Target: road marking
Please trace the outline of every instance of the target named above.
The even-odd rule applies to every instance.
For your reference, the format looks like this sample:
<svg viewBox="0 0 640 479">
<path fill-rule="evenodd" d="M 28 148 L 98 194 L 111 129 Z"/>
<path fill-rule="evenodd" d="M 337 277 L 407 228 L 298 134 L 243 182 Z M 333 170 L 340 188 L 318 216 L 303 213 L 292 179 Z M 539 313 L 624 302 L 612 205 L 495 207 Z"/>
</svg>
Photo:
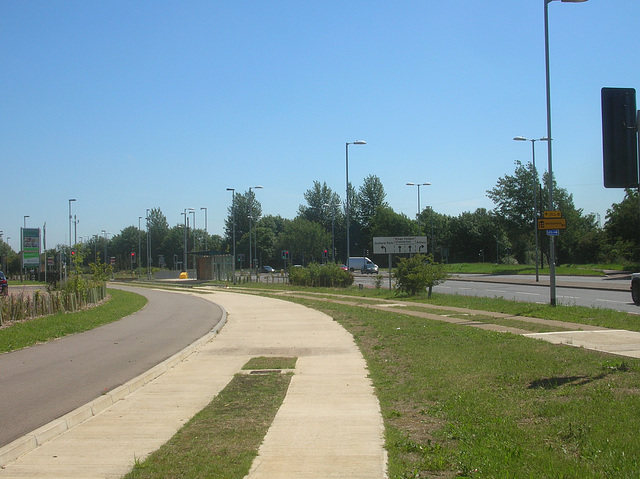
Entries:
<svg viewBox="0 0 640 479">
<path fill-rule="evenodd" d="M 488 289 L 485 291 L 490 292 L 505 293 L 508 291 L 502 290 L 496 290 Z"/>
<path fill-rule="evenodd" d="M 542 296 L 538 293 L 524 292 L 515 292 L 518 294 L 534 296 Z"/>
<path fill-rule="evenodd" d="M 621 301 L 602 299 L 597 299 L 594 301 L 598 302 L 613 303 L 625 304 L 630 304 L 630 302 L 626 301 Z"/>
</svg>

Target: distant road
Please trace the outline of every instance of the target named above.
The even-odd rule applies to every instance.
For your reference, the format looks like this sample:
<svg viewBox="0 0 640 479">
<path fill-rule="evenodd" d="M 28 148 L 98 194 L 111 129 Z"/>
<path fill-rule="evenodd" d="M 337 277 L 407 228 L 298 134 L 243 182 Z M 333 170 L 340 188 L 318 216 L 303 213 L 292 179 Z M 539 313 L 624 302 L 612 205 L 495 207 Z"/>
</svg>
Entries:
<svg viewBox="0 0 640 479">
<path fill-rule="evenodd" d="M 540 276 L 540 282 L 535 284 L 535 275 L 475 275 L 467 274 L 459 278 L 453 277 L 442 284 L 434 287 L 434 292 L 493 298 L 498 297 L 512 300 L 545 304 L 550 302 L 550 293 L 547 276 Z M 640 307 L 635 305 L 631 299 L 630 288 L 630 280 L 627 276 L 614 279 L 599 277 L 574 277 L 558 276 L 556 288 L 557 304 L 572 305 L 610 309 L 640 314 Z M 355 282 L 371 288 L 374 284 L 374 278 L 369 275 L 361 275 L 357 274 Z M 384 277 L 382 288 L 388 288 L 388 271 L 381 271 Z"/>
<path fill-rule="evenodd" d="M 148 297 L 149 303 L 140 311 L 113 323 L 88 331 L 10 353 L 0 355 L 0 447 L 98 397 L 103 393 L 123 384 L 170 357 L 212 330 L 222 317 L 222 309 L 208 300 L 189 295 L 138 288 L 117 287 Z"/>
</svg>

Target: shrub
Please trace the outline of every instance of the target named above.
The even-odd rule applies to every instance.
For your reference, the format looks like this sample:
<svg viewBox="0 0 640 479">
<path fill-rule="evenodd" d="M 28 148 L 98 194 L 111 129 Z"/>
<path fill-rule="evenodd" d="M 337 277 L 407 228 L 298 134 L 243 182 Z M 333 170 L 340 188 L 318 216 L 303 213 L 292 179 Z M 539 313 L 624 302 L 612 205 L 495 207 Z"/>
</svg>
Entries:
<svg viewBox="0 0 640 479">
<path fill-rule="evenodd" d="M 341 269 L 339 265 L 332 263 L 322 264 L 312 263 L 306 268 L 297 267 L 289 269 L 289 282 L 296 285 L 322 287 L 346 287 L 353 284 L 354 278 L 352 274 Z"/>
<path fill-rule="evenodd" d="M 397 280 L 399 291 L 411 295 L 415 295 L 423 291 L 428 287 L 428 297 L 431 297 L 432 287 L 445 281 L 448 275 L 443 264 L 434 262 L 432 255 L 425 256 L 420 253 L 409 258 L 401 258 L 394 276 Z"/>
</svg>

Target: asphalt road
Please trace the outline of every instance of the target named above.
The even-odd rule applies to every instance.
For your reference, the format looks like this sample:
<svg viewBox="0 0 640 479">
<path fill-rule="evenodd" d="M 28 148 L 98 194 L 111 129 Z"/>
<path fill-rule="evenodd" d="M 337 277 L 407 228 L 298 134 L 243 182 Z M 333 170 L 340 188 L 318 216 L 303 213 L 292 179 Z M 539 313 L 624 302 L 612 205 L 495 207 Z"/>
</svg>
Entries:
<svg viewBox="0 0 640 479">
<path fill-rule="evenodd" d="M 0 447 L 98 397 L 103 393 L 123 384 L 170 357 L 213 329 L 222 317 L 222 311 L 217 305 L 198 297 L 176 293 L 123 287 L 149 298 L 149 303 L 142 310 L 118 321 L 92 330 L 5 354 L 0 355 Z"/>
<path fill-rule="evenodd" d="M 435 287 L 434 292 L 493 298 L 498 297 L 512 300 L 545 304 L 550 303 L 550 293 L 547 276 L 540 276 L 540 283 L 535 284 L 535 275 L 502 275 L 496 276 L 463 274 L 458 280 L 454 277 Z M 640 307 L 635 305 L 631 299 L 630 288 L 630 280 L 627 276 L 616 279 L 597 277 L 557 277 L 556 298 L 557 304 L 572 305 L 610 309 L 640 314 Z M 370 275 L 362 275 L 356 274 L 355 284 L 361 283 L 367 287 L 374 287 L 374 277 Z M 382 288 L 388 288 L 388 271 L 381 271 L 383 277 Z"/>
<path fill-rule="evenodd" d="M 582 306 L 609 309 L 640 314 L 640 308 L 632 302 L 629 288 L 630 280 L 611 280 L 599 278 L 558 278 L 558 283 L 556 287 L 556 300 L 558 305 Z M 498 297 L 512 300 L 546 304 L 550 303 L 550 290 L 548 284 L 530 284 L 525 282 L 533 279 L 526 277 L 504 277 L 501 282 L 463 281 L 449 280 L 433 289 L 435 291 L 450 294 L 455 294 L 485 297 Z M 563 286 L 563 282 L 573 285 L 577 285 L 581 287 Z"/>
</svg>

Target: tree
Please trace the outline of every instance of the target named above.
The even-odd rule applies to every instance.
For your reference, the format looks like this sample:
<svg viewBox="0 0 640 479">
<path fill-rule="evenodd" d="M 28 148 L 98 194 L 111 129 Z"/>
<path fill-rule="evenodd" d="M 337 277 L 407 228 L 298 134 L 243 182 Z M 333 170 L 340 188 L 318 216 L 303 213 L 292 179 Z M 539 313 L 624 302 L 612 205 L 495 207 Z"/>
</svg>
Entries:
<svg viewBox="0 0 640 479">
<path fill-rule="evenodd" d="M 162 243 L 169 230 L 169 226 L 166 217 L 162 212 L 160 208 L 154 208 L 150 210 L 147 220 L 147 234 L 148 234 L 151 247 L 150 256 L 152 265 L 156 264 L 158 258 L 162 253 Z M 143 264 L 146 265 L 146 258 Z M 147 248 L 145 247 L 145 253 Z"/>
<path fill-rule="evenodd" d="M 166 266 L 170 269 L 178 269 L 178 263 L 183 263 L 184 251 L 184 224 L 177 224 L 170 229 L 162 240 L 161 249 L 161 253 L 164 258 Z M 187 264 L 181 267 L 183 268 L 187 268 Z"/>
<path fill-rule="evenodd" d="M 358 196 L 357 211 L 358 218 L 363 228 L 368 228 L 374 216 L 380 207 L 387 207 L 388 203 L 385 201 L 386 195 L 383 185 L 379 178 L 373 174 L 365 178 L 362 186 L 360 187 Z"/>
<path fill-rule="evenodd" d="M 609 247 L 609 251 L 610 259 L 614 261 L 622 260 L 633 261 L 640 261 L 640 246 L 639 242 L 640 220 L 640 214 L 638 194 L 637 190 L 626 189 L 624 198 L 621 203 L 613 204 L 611 208 L 607 210 L 604 229 Z"/>
<path fill-rule="evenodd" d="M 289 250 L 292 263 L 306 264 L 315 261 L 320 262 L 322 257 L 322 251 L 326 248 L 330 247 L 331 241 L 331 235 L 318 224 L 299 217 L 286 224 L 284 231 L 277 239 L 277 251 Z"/>
<path fill-rule="evenodd" d="M 444 214 L 436 213 L 432 207 L 427 207 L 420 214 L 421 223 L 428 239 L 428 250 L 437 260 L 442 261 L 450 255 L 444 253 L 448 252 L 448 247 L 450 244 L 450 226 L 453 219 L 452 217 Z"/>
<path fill-rule="evenodd" d="M 135 252 L 136 258 L 138 253 L 138 242 L 139 238 L 138 233 L 138 228 L 135 226 L 128 226 L 112 238 L 110 248 L 112 256 L 116 256 L 116 269 L 131 269 L 131 252 Z M 93 254 L 89 254 L 89 258 L 93 256 Z M 90 249 L 91 253 L 93 253 L 93 249 Z"/>
<path fill-rule="evenodd" d="M 352 256 L 358 256 L 368 254 L 372 247 L 372 223 L 379 207 L 387 207 L 388 205 L 385 200 L 386 196 L 383 185 L 378 177 L 374 175 L 368 175 L 356 195 L 350 184 L 350 203 L 349 207 L 350 211 L 350 237 L 351 241 L 350 250 Z"/>
<path fill-rule="evenodd" d="M 556 245 L 556 253 L 557 263 L 598 263 L 603 255 L 598 238 L 598 230 L 594 213 L 583 215 L 583 210 L 575 207 L 573 196 L 563 188 L 554 188 L 554 200 L 555 208 L 561 212 L 567 223 L 567 230 L 561 230 Z M 546 247 L 548 240 L 545 234 L 542 243 Z"/>
<path fill-rule="evenodd" d="M 305 192 L 304 197 L 308 205 L 299 205 L 298 216 L 307 220 L 321 224 L 327 231 L 330 231 L 331 225 L 332 215 L 336 216 L 340 214 L 340 196 L 327 186 L 326 182 L 322 183 L 314 181 L 313 187 Z"/>
<path fill-rule="evenodd" d="M 498 179 L 496 186 L 492 189 L 487 191 L 487 195 L 496 205 L 496 213 L 501 218 L 501 222 L 512 246 L 514 255 L 519 262 L 527 263 L 527 252 L 535 244 L 534 227 L 534 222 L 537 218 L 535 212 L 540 211 L 538 206 L 534 206 L 534 189 L 537 184 L 532 163 L 524 165 L 519 161 L 515 161 L 516 167 L 514 175 L 506 175 Z"/>
<path fill-rule="evenodd" d="M 236 253 L 245 253 L 247 261 L 251 255 L 249 253 L 249 229 L 254 227 L 256 222 L 262 214 L 261 204 L 256 198 L 254 191 L 250 190 L 242 194 L 234 192 L 234 200 L 228 208 L 228 215 L 225 221 L 225 238 L 228 244 L 232 244 L 234 219 L 235 212 L 235 223 Z M 246 236 L 246 240 L 242 241 L 244 236 Z M 254 235 L 252 230 L 251 235 Z"/>
<path fill-rule="evenodd" d="M 474 212 L 464 212 L 457 217 L 451 219 L 449 245 L 454 262 L 469 262 L 486 261 L 497 262 L 507 256 L 506 250 L 510 248 L 510 244 L 503 231 L 495 215 L 483 208 L 479 208 Z"/>
</svg>

